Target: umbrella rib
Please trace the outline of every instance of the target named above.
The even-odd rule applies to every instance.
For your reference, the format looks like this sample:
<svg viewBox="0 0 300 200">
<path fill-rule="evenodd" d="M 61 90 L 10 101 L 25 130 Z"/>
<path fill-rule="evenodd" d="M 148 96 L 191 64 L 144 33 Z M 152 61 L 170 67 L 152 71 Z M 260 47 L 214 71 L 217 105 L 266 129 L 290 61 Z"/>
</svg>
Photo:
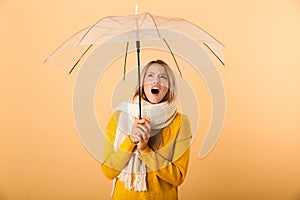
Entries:
<svg viewBox="0 0 300 200">
<path fill-rule="evenodd" d="M 217 59 L 221 62 L 224 67 L 225 65 L 225 63 L 221 60 L 223 59 L 220 59 L 218 55 L 205 43 L 203 43 L 213 54 L 214 55 L 218 58 Z"/>
<path fill-rule="evenodd" d="M 125 25 L 127 24 L 122 23 L 115 19 L 111 18 L 110 17 L 111 20 L 127 28 L 131 28 L 128 26 Z"/>
<path fill-rule="evenodd" d="M 180 75 L 182 78 L 182 74 L 176 59 L 173 52 L 170 47 L 166 40 L 163 38 L 163 40 L 167 46 L 174 60 Z"/>
<path fill-rule="evenodd" d="M 116 22 L 121 25 L 125 26 L 127 29 L 128 27 L 124 25 L 126 24 L 123 24 L 119 22 L 113 18 L 115 16 L 108 16 L 110 17 L 106 17 L 104 18 L 99 20 L 91 26 L 88 30 L 80 40 L 77 45 L 79 45 L 88 34 L 94 27 L 98 26 L 98 25 L 100 22 L 106 20 L 104 19 L 109 19 L 114 21 L 115 22 Z"/>
<path fill-rule="evenodd" d="M 114 16 L 109 16 L 111 17 L 106 17 L 99 20 L 91 26 L 88 30 L 80 40 L 77 45 L 79 45 L 91 30 L 96 26 L 97 26 L 97 24 L 106 19 L 108 19 Z"/>
<path fill-rule="evenodd" d="M 150 14 L 149 15 L 152 19 L 154 24 L 159 37 L 160 38 L 161 38 L 161 34 L 160 33 L 156 22 L 153 16 L 149 13 L 146 14 Z"/>
<path fill-rule="evenodd" d="M 143 19 L 141 21 L 140 26 L 142 26 L 147 16 L 147 14 L 145 14 Z"/>
<path fill-rule="evenodd" d="M 191 22 L 181 18 L 176 18 L 179 20 L 181 20 L 198 28 L 202 31 L 204 32 L 212 38 L 217 42 L 223 46 L 224 47 L 226 46 L 220 41 L 208 32 L 207 31 L 203 29 L 199 26 Z"/>
<path fill-rule="evenodd" d="M 89 44 L 89 46 L 80 57 L 69 72 L 68 74 L 71 74 L 72 72 L 79 62 L 88 51 L 93 45 L 92 43 L 90 46 Z"/>
<path fill-rule="evenodd" d="M 108 39 L 112 37 L 113 35 L 109 32 L 112 32 L 111 28 L 107 27 L 99 26 L 94 26 L 101 29 L 103 28 L 104 29 L 108 29 L 100 35 L 95 39 L 94 40 L 93 42 L 95 43 L 99 43 L 99 38 L 103 37 L 104 36 L 108 36 Z"/>
<path fill-rule="evenodd" d="M 194 23 L 189 21 L 185 19 L 179 18 L 170 18 L 172 19 L 167 19 L 159 24 L 160 25 L 161 25 L 170 21 L 181 21 L 194 26 L 196 27 L 205 33 L 209 36 L 214 40 L 220 44 L 224 47 L 226 46 L 220 41 L 208 32 L 199 26 L 195 24 Z"/>
<path fill-rule="evenodd" d="M 127 58 L 128 50 L 129 42 L 127 42 L 126 47 L 125 57 L 123 71 L 123 81 L 125 81 L 126 68 L 127 62 Z"/>
<path fill-rule="evenodd" d="M 168 22 L 175 20 L 173 18 L 171 19 L 164 19 L 164 21 L 160 22 L 159 25 L 161 25 Z"/>
<path fill-rule="evenodd" d="M 42 63 L 46 63 L 55 53 L 57 53 L 58 50 L 69 41 L 70 41 L 70 39 L 74 37 L 74 36 L 78 34 L 82 31 L 88 28 L 88 27 L 85 28 L 77 32 L 64 41 L 58 48 L 55 48 L 57 49 L 53 52 L 52 53 L 49 57 L 48 55 L 48 58 Z M 62 49 L 64 50 L 67 48 Z"/>
<path fill-rule="evenodd" d="M 225 47 L 225 45 L 212 35 L 210 33 L 203 29 L 199 26 L 191 22 L 181 18 L 172 18 L 174 19 L 169 19 L 164 21 L 159 24 L 160 25 L 161 25 L 170 21 L 177 20 L 177 21 L 181 21 L 196 27 L 202 31 L 206 34 L 213 40 L 223 47 Z M 209 45 L 204 42 L 202 42 L 213 54 L 213 55 L 217 57 L 217 59 L 221 62 L 224 67 L 225 65 L 225 64 L 223 60 L 209 47 Z"/>
</svg>

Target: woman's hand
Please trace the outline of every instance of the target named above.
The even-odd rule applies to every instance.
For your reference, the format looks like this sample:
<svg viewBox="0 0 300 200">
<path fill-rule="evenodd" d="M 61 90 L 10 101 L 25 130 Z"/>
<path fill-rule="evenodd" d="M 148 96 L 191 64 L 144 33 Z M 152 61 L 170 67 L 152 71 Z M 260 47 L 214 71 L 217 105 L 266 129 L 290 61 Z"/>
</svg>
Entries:
<svg viewBox="0 0 300 200">
<path fill-rule="evenodd" d="M 134 122 L 130 136 L 130 140 L 134 143 L 138 143 L 137 148 L 138 151 L 140 152 L 144 150 L 147 147 L 150 135 L 151 127 L 149 123 L 146 119 L 138 119 Z"/>
</svg>

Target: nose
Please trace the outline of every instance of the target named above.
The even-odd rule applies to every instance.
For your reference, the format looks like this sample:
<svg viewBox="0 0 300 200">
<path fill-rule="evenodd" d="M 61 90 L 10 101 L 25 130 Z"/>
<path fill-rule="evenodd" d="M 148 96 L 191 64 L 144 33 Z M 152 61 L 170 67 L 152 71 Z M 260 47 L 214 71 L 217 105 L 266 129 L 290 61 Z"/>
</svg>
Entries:
<svg viewBox="0 0 300 200">
<path fill-rule="evenodd" d="M 158 76 L 154 76 L 153 79 L 153 84 L 160 84 L 160 80 Z"/>
<path fill-rule="evenodd" d="M 155 79 L 153 82 L 153 84 L 159 84 L 160 86 L 160 82 L 159 79 Z"/>
</svg>

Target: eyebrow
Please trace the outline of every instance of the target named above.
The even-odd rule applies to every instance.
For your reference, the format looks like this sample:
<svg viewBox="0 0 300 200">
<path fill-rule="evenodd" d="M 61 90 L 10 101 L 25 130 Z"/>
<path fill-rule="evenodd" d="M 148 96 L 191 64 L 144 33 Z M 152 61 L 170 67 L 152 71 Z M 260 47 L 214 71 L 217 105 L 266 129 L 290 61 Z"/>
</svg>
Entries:
<svg viewBox="0 0 300 200">
<path fill-rule="evenodd" d="M 158 74 L 156 73 L 151 71 L 150 71 L 145 74 Z M 164 75 L 168 76 L 167 73 L 158 73 L 160 75 Z"/>
</svg>

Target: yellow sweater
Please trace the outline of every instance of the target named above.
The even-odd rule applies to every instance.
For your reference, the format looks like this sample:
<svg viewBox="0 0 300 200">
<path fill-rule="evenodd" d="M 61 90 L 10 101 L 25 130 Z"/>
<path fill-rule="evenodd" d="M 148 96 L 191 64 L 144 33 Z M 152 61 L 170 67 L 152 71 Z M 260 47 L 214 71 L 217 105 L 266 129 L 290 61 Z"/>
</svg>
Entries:
<svg viewBox="0 0 300 200">
<path fill-rule="evenodd" d="M 189 148 L 190 144 L 191 132 L 189 119 L 184 115 L 178 113 L 169 126 L 162 129 L 162 134 L 163 142 L 157 151 L 153 151 L 149 146 L 139 155 L 139 159 L 143 160 L 147 167 L 147 173 L 146 177 L 147 187 L 147 192 L 139 192 L 126 189 L 123 182 L 118 179 L 117 178 L 112 199 L 119 200 L 129 200 L 133 199 L 150 200 L 171 200 L 178 199 L 178 192 L 177 188 L 184 180 L 187 172 L 190 150 Z M 116 112 L 112 117 L 107 127 L 106 140 L 104 146 L 104 150 L 103 161 L 101 166 L 104 174 L 107 178 L 112 179 L 117 177 L 130 158 L 131 154 L 136 147 L 136 144 L 132 143 L 128 136 L 120 146 L 118 150 L 114 153 L 113 146 L 117 127 L 117 123 L 120 112 Z"/>
</svg>

